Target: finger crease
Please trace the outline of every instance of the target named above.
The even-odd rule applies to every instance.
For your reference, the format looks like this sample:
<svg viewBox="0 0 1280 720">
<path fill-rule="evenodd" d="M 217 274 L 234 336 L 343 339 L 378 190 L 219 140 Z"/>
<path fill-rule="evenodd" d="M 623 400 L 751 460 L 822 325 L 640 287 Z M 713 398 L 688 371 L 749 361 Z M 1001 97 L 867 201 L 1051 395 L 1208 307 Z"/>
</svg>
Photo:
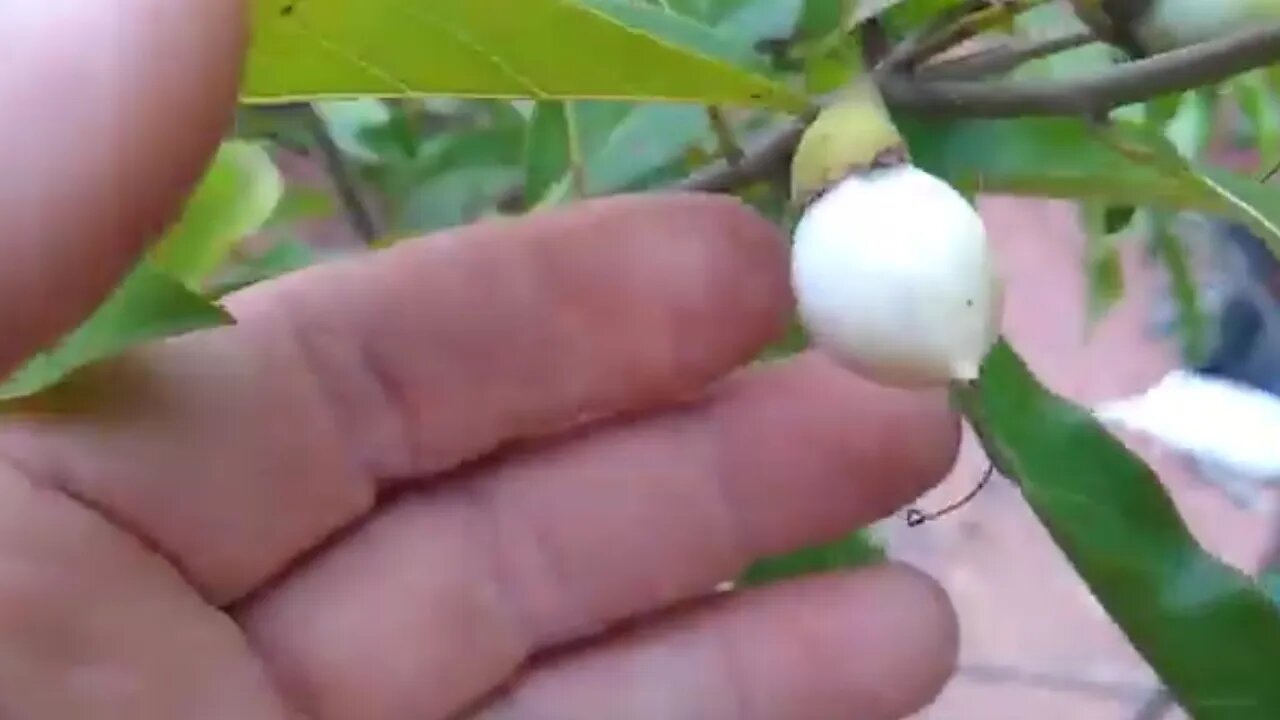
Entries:
<svg viewBox="0 0 1280 720">
<path fill-rule="evenodd" d="M 312 387 L 312 394 L 321 401 L 338 442 L 342 442 L 346 449 L 344 453 L 361 478 L 372 483 L 392 477 L 407 475 L 415 466 L 416 454 L 411 448 L 411 416 L 402 386 L 367 341 L 343 341 L 347 334 L 335 331 L 333 342 L 325 342 L 326 330 L 307 319 L 313 315 L 304 308 L 296 308 L 281 320 L 289 331 L 291 343 Z M 389 449 L 362 440 L 369 437 L 378 417 L 390 417 L 393 427 Z M 371 398 L 373 410 L 367 417 L 351 418 L 354 408 L 350 397 Z M 359 379 L 366 379 L 368 387 L 351 387 Z M 342 352 L 346 358 L 345 362 L 334 358 L 332 352 Z"/>
<path fill-rule="evenodd" d="M 480 537 L 481 553 L 486 562 L 484 575 L 492 590 L 492 596 L 497 599 L 497 606 L 506 617 L 495 619 L 494 627 L 507 627 L 519 650 L 520 657 L 517 665 L 521 665 L 529 659 L 537 648 L 537 633 L 518 600 L 521 595 L 519 584 L 503 566 L 503 532 L 495 498 L 492 492 L 485 489 L 481 483 L 468 483 L 457 488 L 476 518 L 475 526 Z"/>
<path fill-rule="evenodd" d="M 726 716 L 741 720 L 752 720 L 762 717 L 761 711 L 747 690 L 745 679 L 747 674 L 737 661 L 741 656 L 736 645 L 732 627 L 716 627 L 710 630 L 717 660 L 726 688 L 724 695 L 732 711 Z"/>
<path fill-rule="evenodd" d="M 10 456 L 0 458 L 0 465 L 7 467 L 14 476 L 23 480 L 36 490 L 42 490 L 68 502 L 95 517 L 117 532 L 139 544 L 146 551 L 165 562 L 188 585 L 195 589 L 208 604 L 216 606 L 217 602 L 211 590 L 194 581 L 192 575 L 176 556 L 166 550 L 153 538 L 115 511 L 111 507 L 77 491 L 61 472 L 50 468 L 43 472 L 29 472 L 22 461 Z"/>
<path fill-rule="evenodd" d="M 728 459 L 733 449 L 729 447 L 723 427 L 725 420 L 710 409 L 711 420 L 708 424 L 711 482 L 716 498 L 715 504 L 720 510 L 720 522 L 728 552 L 735 563 L 744 566 L 753 560 L 754 554 L 747 538 L 751 536 L 744 524 L 743 517 L 737 510 L 738 505 L 733 492 L 734 478 L 730 470 L 731 464 Z"/>
</svg>

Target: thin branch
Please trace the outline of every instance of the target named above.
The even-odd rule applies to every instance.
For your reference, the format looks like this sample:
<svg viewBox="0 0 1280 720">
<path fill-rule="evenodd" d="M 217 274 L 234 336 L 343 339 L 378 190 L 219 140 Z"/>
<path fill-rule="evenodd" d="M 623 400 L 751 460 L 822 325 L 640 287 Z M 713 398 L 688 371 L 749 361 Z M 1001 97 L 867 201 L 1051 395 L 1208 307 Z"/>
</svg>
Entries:
<svg viewBox="0 0 1280 720">
<path fill-rule="evenodd" d="M 944 10 L 927 25 L 889 50 L 880 61 L 874 65 L 874 72 L 878 75 L 911 70 L 916 64 L 925 60 L 937 51 L 930 52 L 944 40 L 949 40 L 956 36 L 956 27 L 969 15 L 986 7 L 986 0 L 969 0 L 963 4 Z"/>
<path fill-rule="evenodd" d="M 895 72 L 886 73 L 880 84 L 886 100 L 892 107 L 921 114 L 943 114 L 952 117 L 1096 116 L 1120 106 L 1217 82 L 1254 68 L 1280 61 L 1280 25 L 1218 39 L 1117 66 L 1110 71 L 1084 78 L 1066 81 L 1010 81 L 991 83 L 976 81 L 930 81 Z"/>
<path fill-rule="evenodd" d="M 586 168 L 586 162 L 583 150 L 576 106 L 571 102 L 564 102 L 564 109 L 566 124 L 569 168 L 570 170 L 571 188 L 575 197 L 579 199 L 587 197 L 588 192 L 588 182 Z"/>
<path fill-rule="evenodd" d="M 325 166 L 326 171 L 344 209 L 348 223 L 366 245 L 372 245 L 379 237 L 378 227 L 373 215 L 363 197 L 341 150 L 331 135 L 323 118 L 313 106 L 308 106 L 305 112 L 305 116 Z"/>
<path fill-rule="evenodd" d="M 1276 161 L 1259 179 L 1259 183 L 1268 183 L 1275 177 L 1277 173 L 1280 173 L 1280 161 Z"/>
<path fill-rule="evenodd" d="M 747 153 L 739 164 L 732 165 L 725 161 L 718 162 L 692 175 L 680 184 L 678 188 L 689 191 L 714 192 L 728 192 L 786 173 L 790 159 L 805 129 L 805 124 L 797 124 L 786 128 L 769 137 Z"/>
<path fill-rule="evenodd" d="M 722 109 L 716 106 L 708 106 L 706 111 L 709 122 L 716 138 L 720 155 L 730 166 L 739 166 L 745 158 L 744 152 L 736 140 L 733 130 Z"/>
<path fill-rule="evenodd" d="M 1216 40 L 1121 65 L 1100 75 L 1069 81 L 995 82 L 939 80 L 907 76 L 899 72 L 885 72 L 878 81 L 887 103 L 894 109 L 959 117 L 1075 116 L 1100 117 L 1116 107 L 1213 83 L 1280 60 L 1280 25 Z M 801 124 L 785 129 L 749 151 L 738 168 L 721 162 L 699 171 L 678 186 L 684 189 L 709 192 L 728 192 L 783 173 L 810 117 Z M 1052 42 L 1061 50 L 1084 38 L 1078 36 Z M 888 57 L 879 64 L 882 69 L 893 64 Z"/>
<path fill-rule="evenodd" d="M 909 71 L 930 58 L 940 55 L 988 30 L 998 22 L 1017 15 L 1042 3 L 1046 0 L 968 0 L 967 2 L 939 14 L 936 19 L 920 32 L 898 45 L 877 69 L 878 74 Z"/>
<path fill-rule="evenodd" d="M 929 80 L 973 80 L 1008 73 L 1029 62 L 1094 43 L 1099 40 L 1090 31 L 1081 31 L 1071 34 L 1040 40 L 1009 43 L 961 57 L 924 66 L 919 69 L 918 77 Z"/>
</svg>

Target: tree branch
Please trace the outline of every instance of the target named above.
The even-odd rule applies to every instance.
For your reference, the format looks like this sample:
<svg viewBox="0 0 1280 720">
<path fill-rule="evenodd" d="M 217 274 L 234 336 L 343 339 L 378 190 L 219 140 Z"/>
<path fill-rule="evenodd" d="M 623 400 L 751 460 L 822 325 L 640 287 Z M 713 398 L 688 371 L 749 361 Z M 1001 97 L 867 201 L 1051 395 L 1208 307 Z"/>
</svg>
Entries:
<svg viewBox="0 0 1280 720">
<path fill-rule="evenodd" d="M 1280 24 L 1203 43 L 1145 59 L 1128 62 L 1102 74 L 1078 79 L 1054 81 L 1002 81 L 950 80 L 952 71 L 974 72 L 999 71 L 1007 63 L 1024 61 L 1078 46 L 1087 39 L 1080 35 L 1071 35 L 1021 49 L 1004 56 L 963 58 L 920 70 L 919 76 L 892 69 L 897 63 L 913 64 L 914 53 L 896 49 L 879 66 L 879 86 L 889 107 L 925 115 L 991 118 L 1037 116 L 1099 117 L 1117 107 L 1218 82 L 1240 73 L 1280 61 Z M 726 192 L 775 176 L 784 171 L 809 119 L 784 130 L 750 150 L 736 168 L 721 161 L 697 172 L 678 186 L 689 191 Z M 938 79 L 932 74 L 941 72 L 948 78 Z"/>
<path fill-rule="evenodd" d="M 681 190 L 708 192 L 728 192 L 773 177 L 786 173 L 792 155 L 805 129 L 806 124 L 798 124 L 784 129 L 769 137 L 747 152 L 740 162 L 733 164 L 724 161 L 718 162 L 692 175 L 678 186 Z"/>
<path fill-rule="evenodd" d="M 352 228 L 368 246 L 378 240 L 378 228 L 372 212 L 365 202 L 341 150 L 330 133 L 324 119 L 314 107 L 309 106 L 305 108 L 305 116 L 330 179 L 344 209 L 348 221 Z"/>
<path fill-rule="evenodd" d="M 1280 26 L 1269 27 L 1226 37 L 1120 65 L 1108 72 L 1079 79 L 1062 81 L 1010 81 L 998 82 L 931 80 L 891 71 L 882 77 L 880 86 L 886 100 L 892 107 L 920 114 L 957 117 L 1096 116 L 1120 106 L 1213 83 L 1254 68 L 1280 61 Z"/>
<path fill-rule="evenodd" d="M 1029 62 L 1097 42 L 1097 38 L 1088 30 L 1041 40 L 1009 43 L 963 56 L 921 67 L 918 72 L 919 77 L 926 80 L 972 80 L 1008 73 Z"/>
</svg>

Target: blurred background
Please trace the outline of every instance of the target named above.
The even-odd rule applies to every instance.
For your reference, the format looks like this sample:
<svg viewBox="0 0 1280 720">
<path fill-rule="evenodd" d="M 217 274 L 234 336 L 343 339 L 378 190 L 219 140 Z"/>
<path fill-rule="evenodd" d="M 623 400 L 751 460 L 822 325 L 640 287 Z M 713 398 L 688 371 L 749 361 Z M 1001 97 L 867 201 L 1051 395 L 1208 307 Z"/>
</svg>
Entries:
<svg viewBox="0 0 1280 720">
<path fill-rule="evenodd" d="M 367 100 L 263 109 L 244 107 L 236 130 L 244 156 L 233 164 L 236 192 L 260 193 L 270 212 L 216 283 L 222 292 L 319 261 L 494 216 L 519 213 L 586 195 L 665 189 L 680 184 L 711 160 L 742 154 L 779 129 L 782 118 L 694 106 L 600 102 L 550 103 L 429 99 L 388 102 Z M 1090 407 L 1139 394 L 1177 368 L 1225 380 L 1280 398 L 1280 265 L 1261 240 L 1241 225 L 1198 214 L 1155 219 L 1125 208 L 986 195 L 977 198 L 1009 285 L 1007 334 L 1051 388 Z M 932 720 L 1148 720 L 1175 716 L 1148 670 L 1091 597 L 1009 483 L 998 480 L 966 507 L 943 520 L 915 529 L 892 517 L 875 530 L 892 556 L 922 567 L 947 586 L 961 615 L 963 644 L 960 674 L 936 704 L 920 716 Z M 1195 533 L 1209 549 L 1239 566 L 1263 572 L 1280 557 L 1279 520 L 1269 477 L 1241 477 L 1230 468 L 1188 456 L 1142 435 L 1126 434 L 1125 439 L 1158 469 Z M 1263 173 L 1280 160 L 1280 81 L 1271 69 L 1167 101 L 1170 138 L 1200 155 L 1244 172 Z M 790 45 L 830 36 L 799 0 L 675 0 L 661 3 L 754 39 L 760 51 L 785 67 Z M 787 227 L 785 157 L 765 179 L 737 189 L 738 195 Z M 951 478 L 920 505 L 940 507 L 967 493 L 985 469 L 986 459 L 971 439 Z M 814 87 L 838 86 L 856 68 L 856 53 L 835 47 L 803 70 Z M 1068 72 L 1112 59 L 1096 46 L 1031 66 L 1028 73 Z M 1032 14 L 1026 32 L 1064 22 L 1062 16 Z"/>
</svg>

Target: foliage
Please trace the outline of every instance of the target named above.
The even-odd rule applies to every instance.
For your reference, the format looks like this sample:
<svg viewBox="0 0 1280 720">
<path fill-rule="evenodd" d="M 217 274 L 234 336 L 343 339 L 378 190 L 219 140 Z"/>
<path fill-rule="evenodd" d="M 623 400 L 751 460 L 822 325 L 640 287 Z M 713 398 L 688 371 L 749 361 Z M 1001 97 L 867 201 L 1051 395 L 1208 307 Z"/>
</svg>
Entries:
<svg viewBox="0 0 1280 720">
<path fill-rule="evenodd" d="M 793 221 L 784 162 L 761 155 L 829 94 L 867 71 L 865 59 L 908 44 L 945 17 L 982 32 L 975 53 L 1051 38 L 1080 27 L 1060 2 L 1030 0 L 992 5 L 952 0 L 525 0 L 502 7 L 462 0 L 253 0 L 254 39 L 238 123 L 182 218 L 95 316 L 0 386 L 3 400 L 41 392 L 83 367 L 142 343 L 231 321 L 216 303 L 224 293 L 318 262 L 320 256 L 296 239 L 313 223 L 346 222 L 374 251 L 407 238 L 496 215 L 517 214 L 590 196 L 698 185 L 712 172 L 734 175 L 733 191 L 785 227 Z M 1062 198 L 1077 202 L 1091 241 L 1080 262 L 1091 289 L 1091 319 L 1098 320 L 1126 292 L 1118 256 L 1124 243 L 1143 243 L 1170 276 L 1179 334 L 1190 358 L 1204 354 L 1212 305 L 1197 283 L 1194 260 L 1176 231 L 1176 214 L 1196 210 L 1245 222 L 1280 255 L 1280 190 L 1257 179 L 1280 160 L 1280 68 L 1263 67 L 1111 109 L 1102 117 L 964 113 L 936 114 L 897 106 L 894 113 L 916 163 L 966 192 Z M 1255 582 L 1209 556 L 1190 538 L 1156 477 L 1079 409 L 1045 391 L 1005 344 L 990 359 L 981 385 L 957 393 L 995 460 L 1021 490 L 1091 589 L 1185 707 L 1203 718 L 1280 717 L 1280 700 L 1269 673 L 1280 664 L 1280 616 Z M 749 584 L 880 560 L 870 539 L 857 533 L 834 544 L 760 562 L 742 578 Z M 1064 82 L 1109 72 L 1128 60 L 1095 42 L 990 72 L 1033 82 Z M 285 183 L 278 165 L 322 167 L 329 181 L 321 188 Z M 1212 148 L 1246 148 L 1254 159 L 1243 172 L 1214 165 Z M 798 331 L 765 358 L 784 356 L 805 347 Z"/>
</svg>

